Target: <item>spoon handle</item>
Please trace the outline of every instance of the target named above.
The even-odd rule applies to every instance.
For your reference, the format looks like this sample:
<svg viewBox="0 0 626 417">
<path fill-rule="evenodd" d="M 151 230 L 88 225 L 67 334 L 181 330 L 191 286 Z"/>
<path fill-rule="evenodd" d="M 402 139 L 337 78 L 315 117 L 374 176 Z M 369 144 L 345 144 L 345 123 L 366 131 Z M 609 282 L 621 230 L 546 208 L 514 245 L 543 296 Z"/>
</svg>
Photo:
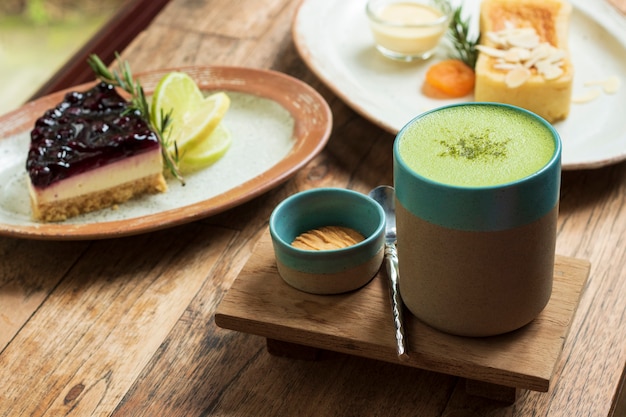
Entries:
<svg viewBox="0 0 626 417">
<path fill-rule="evenodd" d="M 386 264 L 390 287 L 390 293 L 392 310 L 394 323 L 398 357 L 402 360 L 408 359 L 408 355 L 406 347 L 406 338 L 403 324 L 402 303 L 400 296 L 398 281 L 398 260 L 396 246 L 391 243 L 385 245 L 385 254 Z"/>
</svg>

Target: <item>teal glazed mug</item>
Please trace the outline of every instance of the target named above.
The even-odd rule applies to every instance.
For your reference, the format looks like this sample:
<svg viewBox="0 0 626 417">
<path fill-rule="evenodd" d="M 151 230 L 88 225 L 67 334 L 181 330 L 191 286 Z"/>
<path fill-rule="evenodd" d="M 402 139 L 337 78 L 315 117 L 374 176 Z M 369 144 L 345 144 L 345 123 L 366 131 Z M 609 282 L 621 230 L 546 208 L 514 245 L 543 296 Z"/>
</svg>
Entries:
<svg viewBox="0 0 626 417">
<path fill-rule="evenodd" d="M 561 172 L 561 143 L 558 133 L 548 122 L 531 112 L 514 106 L 495 103 L 466 103 L 442 107 L 422 114 L 410 121 L 397 135 L 393 151 L 399 269 L 399 284 L 402 300 L 410 312 L 425 323 L 444 332 L 464 336 L 489 336 L 505 333 L 523 327 L 539 315 L 551 297 L 554 267 L 556 232 Z"/>
</svg>

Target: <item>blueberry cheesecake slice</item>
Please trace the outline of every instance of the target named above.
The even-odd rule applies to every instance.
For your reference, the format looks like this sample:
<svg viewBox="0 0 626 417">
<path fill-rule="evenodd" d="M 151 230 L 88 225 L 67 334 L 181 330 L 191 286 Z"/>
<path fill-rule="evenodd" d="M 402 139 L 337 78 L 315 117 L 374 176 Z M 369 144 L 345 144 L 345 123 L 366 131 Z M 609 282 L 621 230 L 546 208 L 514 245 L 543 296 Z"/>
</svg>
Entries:
<svg viewBox="0 0 626 417">
<path fill-rule="evenodd" d="M 36 122 L 31 132 L 31 142 L 26 163 L 28 173 L 32 212 L 35 219 L 46 222 L 59 221 L 81 214 L 117 205 L 141 194 L 165 192 L 167 187 L 163 174 L 163 164 L 161 146 L 158 137 L 138 111 L 130 109 L 128 103 L 110 83 L 101 82 L 86 92 L 71 92 L 54 108 L 47 110 Z"/>
</svg>

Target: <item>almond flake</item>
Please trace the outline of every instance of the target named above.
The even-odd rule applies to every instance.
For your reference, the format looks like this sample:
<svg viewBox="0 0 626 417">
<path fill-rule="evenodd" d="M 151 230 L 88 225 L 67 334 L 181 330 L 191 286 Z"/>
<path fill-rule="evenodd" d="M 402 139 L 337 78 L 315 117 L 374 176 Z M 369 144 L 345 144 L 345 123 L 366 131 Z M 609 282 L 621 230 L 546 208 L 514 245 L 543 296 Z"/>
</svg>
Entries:
<svg viewBox="0 0 626 417">
<path fill-rule="evenodd" d="M 512 22 L 506 21 L 504 29 L 494 32 L 487 32 L 486 37 L 494 46 L 478 45 L 477 50 L 497 60 L 493 65 L 494 69 L 509 71 L 505 80 L 508 87 L 515 88 L 523 84 L 532 74 L 531 69 L 536 68 L 537 72 L 547 80 L 559 78 L 564 72 L 563 68 L 563 62 L 567 55 L 566 51 L 557 48 L 546 42 L 540 42 L 540 38 L 534 28 L 514 28 Z"/>
<path fill-rule="evenodd" d="M 613 94 L 617 92 L 620 88 L 621 84 L 621 80 L 616 76 L 613 76 L 608 79 L 607 80 L 604 85 L 604 91 L 608 94 Z"/>
<path fill-rule="evenodd" d="M 530 78 L 531 74 L 530 70 L 526 68 L 522 67 L 517 68 L 513 69 L 506 74 L 505 79 L 505 84 L 510 88 L 516 88 L 522 85 Z"/>
<path fill-rule="evenodd" d="M 520 48 L 511 48 L 506 51 L 503 58 L 506 62 L 516 63 L 520 62 L 521 59 L 519 54 L 518 51 Z"/>
<path fill-rule="evenodd" d="M 582 94 L 572 98 L 571 102 L 578 104 L 586 103 L 594 100 L 598 98 L 601 94 L 601 93 L 600 89 L 592 89 L 588 90 Z"/>
<path fill-rule="evenodd" d="M 493 65 L 494 70 L 495 69 L 509 71 L 518 68 L 520 68 L 520 65 L 515 63 L 505 62 L 499 62 Z"/>
<path fill-rule="evenodd" d="M 486 36 L 489 41 L 498 46 L 502 47 L 506 46 L 506 40 L 504 36 L 502 36 L 497 32 L 487 32 Z"/>
<path fill-rule="evenodd" d="M 550 62 L 554 64 L 558 63 L 565 59 L 566 57 L 566 53 L 563 49 L 552 48 L 552 50 L 549 55 L 546 59 Z"/>
<path fill-rule="evenodd" d="M 610 94 L 615 94 L 619 89 L 621 85 L 621 81 L 619 77 L 615 76 L 612 76 L 607 79 L 603 80 L 588 81 L 584 84 L 585 86 L 600 85 L 602 86 L 605 93 Z"/>
<path fill-rule="evenodd" d="M 544 42 L 544 43 L 539 44 L 534 48 L 531 49 L 529 59 L 542 59 L 546 58 L 551 55 L 552 49 L 552 48 L 550 44 Z"/>
<path fill-rule="evenodd" d="M 551 80 L 559 78 L 563 73 L 564 72 L 560 67 L 553 65 L 547 65 L 543 68 L 538 68 L 540 72 L 546 80 Z"/>
<path fill-rule="evenodd" d="M 531 55 L 531 51 L 529 49 L 516 47 L 510 49 L 515 51 L 519 57 L 521 61 L 525 61 L 529 59 Z"/>
<path fill-rule="evenodd" d="M 537 47 L 531 51 L 529 59 L 524 62 L 524 66 L 529 69 L 535 66 L 540 61 L 545 59 L 550 56 L 551 51 L 549 44 L 542 44 Z"/>
<path fill-rule="evenodd" d="M 479 51 L 483 52 L 488 55 L 495 58 L 503 58 L 505 54 L 505 50 L 499 49 L 484 45 L 477 45 L 476 47 Z"/>
<path fill-rule="evenodd" d="M 540 39 L 536 33 L 522 33 L 516 34 L 508 37 L 508 43 L 512 46 L 524 48 L 528 49 L 532 49 L 536 47 L 540 44 Z"/>
</svg>

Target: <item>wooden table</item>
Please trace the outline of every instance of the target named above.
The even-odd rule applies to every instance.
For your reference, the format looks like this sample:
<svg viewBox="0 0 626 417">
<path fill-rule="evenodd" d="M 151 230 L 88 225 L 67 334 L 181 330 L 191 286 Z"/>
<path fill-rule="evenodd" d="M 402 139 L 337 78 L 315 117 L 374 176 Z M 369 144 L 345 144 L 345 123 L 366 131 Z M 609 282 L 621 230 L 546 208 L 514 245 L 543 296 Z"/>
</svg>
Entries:
<svg viewBox="0 0 626 417">
<path fill-rule="evenodd" d="M 299 58 L 291 38 L 290 25 L 299 2 L 286 0 L 172 0 L 123 53 L 135 71 L 190 65 L 234 65 L 279 70 L 303 80 L 319 90 L 333 108 L 334 130 L 326 149 L 287 183 L 248 203 L 217 216 L 167 230 L 118 239 L 68 242 L 30 241 L 0 236 L 0 416 L 198 416 L 202 415 L 245 416 L 580 416 L 625 415 L 623 386 L 626 351 L 626 164 L 563 174 L 557 253 L 591 261 L 591 273 L 548 393 L 524 391 L 513 406 L 466 395 L 462 379 L 385 362 L 326 351 L 318 361 L 297 360 L 269 355 L 263 337 L 218 328 L 213 319 L 217 306 L 251 255 L 256 243 L 266 231 L 269 214 L 278 202 L 298 190 L 324 186 L 346 187 L 365 192 L 379 184 L 392 184 L 391 151 L 393 137 L 360 117 L 323 85 Z"/>
</svg>

